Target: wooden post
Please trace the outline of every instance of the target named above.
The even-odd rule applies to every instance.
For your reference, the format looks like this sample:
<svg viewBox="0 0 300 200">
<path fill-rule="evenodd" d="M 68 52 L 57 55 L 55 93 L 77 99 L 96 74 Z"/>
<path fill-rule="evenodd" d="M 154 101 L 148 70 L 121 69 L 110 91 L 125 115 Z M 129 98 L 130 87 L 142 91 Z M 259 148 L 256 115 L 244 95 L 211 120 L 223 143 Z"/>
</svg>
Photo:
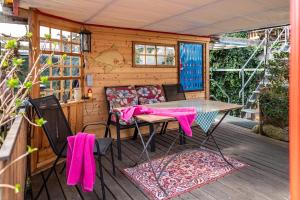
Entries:
<svg viewBox="0 0 300 200">
<path fill-rule="evenodd" d="M 289 142 L 290 174 L 290 194 L 291 200 L 300 200 L 300 134 L 300 89 L 299 91 L 300 83 L 300 70 L 299 72 L 300 62 L 299 56 L 300 50 L 300 4 L 299 0 L 290 0 L 290 8 L 291 12 L 290 16 L 291 26 L 291 43 L 290 66 L 290 75 L 289 106 Z"/>
<path fill-rule="evenodd" d="M 33 66 L 34 63 L 38 56 L 39 52 L 39 24 L 37 18 L 37 13 L 35 9 L 30 8 L 29 12 L 28 21 L 29 26 L 29 30 L 32 34 L 32 36 L 31 40 L 29 44 L 29 67 Z M 34 85 L 30 94 L 32 98 L 36 98 L 39 97 L 40 92 L 39 89 L 39 84 L 35 84 L 37 85 Z"/>
<path fill-rule="evenodd" d="M 31 32 L 32 36 L 31 40 L 29 44 L 29 67 L 32 67 L 34 63 L 37 58 L 39 49 L 39 26 L 37 18 L 37 14 L 35 9 L 30 8 L 28 18 L 29 32 Z M 41 129 L 37 127 L 33 127 L 31 131 L 32 131 L 28 137 L 28 145 L 39 148 L 40 146 L 38 142 L 41 141 L 41 137 L 42 131 Z M 28 158 L 28 162 L 32 164 L 29 165 L 29 169 L 28 171 L 30 172 L 36 169 L 37 165 L 38 157 L 37 151 Z M 39 88 L 39 84 L 35 84 L 37 85 L 34 85 L 31 91 L 30 96 L 33 98 L 38 98 L 40 93 Z"/>
</svg>

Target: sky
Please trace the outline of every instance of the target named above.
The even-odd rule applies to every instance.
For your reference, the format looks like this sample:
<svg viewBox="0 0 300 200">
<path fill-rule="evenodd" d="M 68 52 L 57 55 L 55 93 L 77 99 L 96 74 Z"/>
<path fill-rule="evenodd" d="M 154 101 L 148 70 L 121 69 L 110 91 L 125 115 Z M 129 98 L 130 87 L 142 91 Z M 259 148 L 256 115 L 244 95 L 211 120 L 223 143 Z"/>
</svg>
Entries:
<svg viewBox="0 0 300 200">
<path fill-rule="evenodd" d="M 24 36 L 26 34 L 26 30 L 25 25 L 11 24 L 0 23 L 0 33 L 2 33 L 10 35 L 16 37 Z M 2 9 L 1 0 L 0 1 L 0 15 L 2 11 Z M 1 18 L 1 14 L 0 16 Z"/>
<path fill-rule="evenodd" d="M 25 25 L 15 24 L 10 24 L 0 23 L 0 33 L 2 33 L 16 37 L 24 36 L 26 33 L 26 27 Z"/>
</svg>

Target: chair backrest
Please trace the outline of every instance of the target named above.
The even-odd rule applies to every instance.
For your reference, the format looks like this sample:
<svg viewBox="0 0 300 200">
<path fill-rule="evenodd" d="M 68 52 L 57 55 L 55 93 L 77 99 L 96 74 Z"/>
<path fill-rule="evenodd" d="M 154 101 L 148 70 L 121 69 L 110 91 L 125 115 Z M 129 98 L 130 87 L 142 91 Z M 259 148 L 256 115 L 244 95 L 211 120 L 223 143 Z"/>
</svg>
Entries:
<svg viewBox="0 0 300 200">
<path fill-rule="evenodd" d="M 155 103 L 166 102 L 166 100 L 163 89 L 162 88 L 160 85 L 138 85 L 140 86 L 135 86 L 137 93 L 138 97 L 138 101 L 140 105 L 149 104 Z"/>
<path fill-rule="evenodd" d="M 109 111 L 114 108 L 131 106 L 138 105 L 138 98 L 137 93 L 135 87 L 131 86 L 113 86 L 111 87 L 105 87 L 105 93 Z"/>
<path fill-rule="evenodd" d="M 162 85 L 164 90 L 165 96 L 167 101 L 171 101 L 186 100 L 186 98 L 181 85 L 179 84 L 166 84 Z"/>
<path fill-rule="evenodd" d="M 66 147 L 67 141 L 67 137 L 73 135 L 71 129 L 58 100 L 54 95 L 50 95 L 52 96 L 48 96 L 40 98 L 34 99 L 30 99 L 29 102 L 31 103 L 39 118 L 42 118 L 47 121 L 42 127 L 44 131 L 55 154 L 58 155 L 63 151 L 62 149 Z"/>
</svg>

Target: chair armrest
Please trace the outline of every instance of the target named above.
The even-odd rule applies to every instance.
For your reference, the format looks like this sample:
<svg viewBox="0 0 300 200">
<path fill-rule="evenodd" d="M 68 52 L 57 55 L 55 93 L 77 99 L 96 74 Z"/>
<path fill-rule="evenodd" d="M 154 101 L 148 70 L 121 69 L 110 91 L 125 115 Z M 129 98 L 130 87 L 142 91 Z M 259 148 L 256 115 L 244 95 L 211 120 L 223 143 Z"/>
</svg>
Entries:
<svg viewBox="0 0 300 200">
<path fill-rule="evenodd" d="M 96 125 L 100 125 L 104 126 L 109 129 L 109 125 L 106 124 L 108 123 L 102 122 L 93 122 L 95 123 L 91 123 L 84 125 L 83 129 L 82 127 L 82 131 L 83 133 L 88 126 Z"/>
</svg>

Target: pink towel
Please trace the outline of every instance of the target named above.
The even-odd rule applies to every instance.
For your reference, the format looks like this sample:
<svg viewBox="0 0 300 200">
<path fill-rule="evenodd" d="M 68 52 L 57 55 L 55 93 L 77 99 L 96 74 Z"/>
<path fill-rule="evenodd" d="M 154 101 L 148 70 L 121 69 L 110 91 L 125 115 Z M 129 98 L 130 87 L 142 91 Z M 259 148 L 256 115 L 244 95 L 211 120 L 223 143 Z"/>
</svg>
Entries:
<svg viewBox="0 0 300 200">
<path fill-rule="evenodd" d="M 67 137 L 68 142 L 67 157 L 66 165 L 67 169 L 66 168 L 67 184 L 70 185 L 75 185 L 80 184 L 84 192 L 93 191 L 93 187 L 95 182 L 96 171 L 94 155 L 95 134 L 79 133 L 76 135 Z"/>
<path fill-rule="evenodd" d="M 121 119 L 125 121 L 129 121 L 129 119 L 133 116 L 144 114 L 149 114 L 153 115 L 164 116 L 175 117 L 179 123 L 182 129 L 186 134 L 187 135 L 191 137 L 192 133 L 191 126 L 195 119 L 196 115 L 196 109 L 187 107 L 185 108 L 148 108 L 144 106 L 134 106 L 122 109 L 121 112 Z"/>
</svg>

